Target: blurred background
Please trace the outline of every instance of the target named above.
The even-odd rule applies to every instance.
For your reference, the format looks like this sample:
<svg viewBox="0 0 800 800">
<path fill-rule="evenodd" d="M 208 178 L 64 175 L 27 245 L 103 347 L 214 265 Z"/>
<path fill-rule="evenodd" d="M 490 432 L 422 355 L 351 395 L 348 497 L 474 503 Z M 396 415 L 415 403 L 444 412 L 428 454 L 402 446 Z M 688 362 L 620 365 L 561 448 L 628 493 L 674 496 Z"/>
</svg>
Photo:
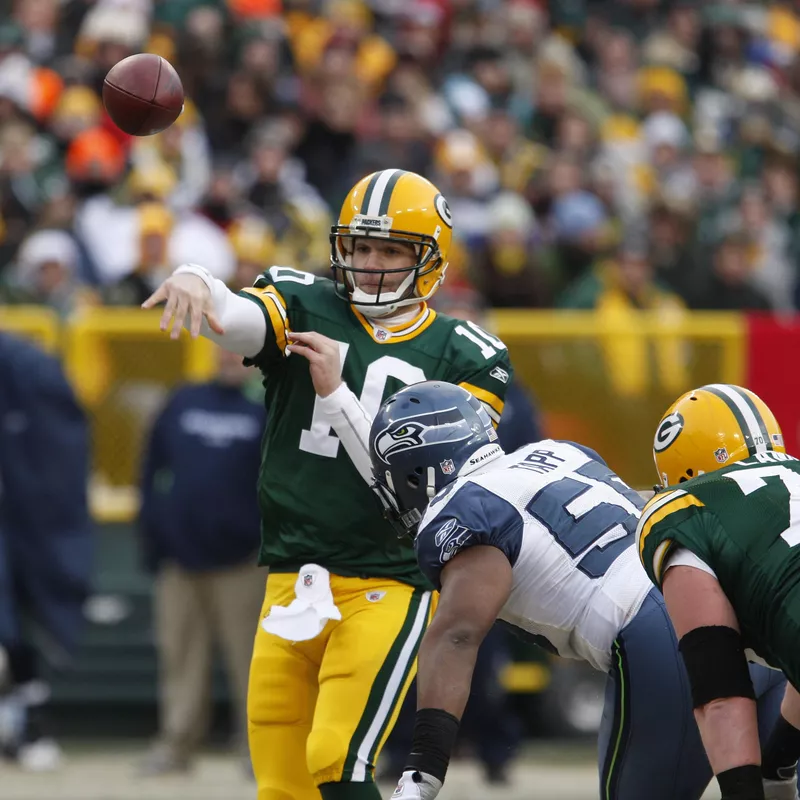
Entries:
<svg viewBox="0 0 800 800">
<path fill-rule="evenodd" d="M 226 590 L 237 569 L 257 584 L 249 570 L 257 536 L 251 517 L 239 515 L 235 552 L 205 552 L 206 562 L 191 562 L 190 511 L 162 506 L 165 485 L 183 485 L 185 497 L 205 496 L 210 478 L 192 467 L 228 448 L 232 474 L 254 475 L 251 431 L 263 423 L 258 376 L 222 360 L 207 341 L 170 343 L 139 305 L 180 262 L 199 262 L 235 290 L 249 284 L 263 268 L 278 263 L 324 275 L 328 272 L 328 230 L 350 185 L 371 171 L 391 167 L 417 171 L 434 181 L 449 200 L 456 227 L 449 277 L 433 303 L 443 311 L 481 321 L 509 345 L 520 397 L 507 424 L 515 445 L 539 435 L 576 439 L 599 450 L 622 477 L 639 489 L 655 483 L 649 442 L 662 411 L 682 391 L 709 381 L 740 383 L 759 393 L 778 415 L 791 453 L 800 438 L 799 321 L 800 3 L 667 0 L 29 0 L 0 0 L 0 332 L 0 640 L 12 641 L 10 673 L 20 676 L 0 690 L 0 788 L 2 798 L 45 797 L 51 790 L 35 772 L 62 770 L 59 786 L 81 798 L 111 770 L 101 797 L 252 797 L 239 737 L 241 647 L 216 621 L 253 598 Z M 495 632 L 461 748 L 467 786 L 487 781 L 501 797 L 595 797 L 591 750 L 602 707 L 603 677 Z M 176 66 L 188 95 L 185 111 L 171 129 L 137 140 L 114 128 L 99 99 L 103 77 L 118 60 L 137 52 L 157 52 Z M 185 667 L 167 632 L 189 624 L 202 666 L 182 707 L 170 685 Z M 241 504 L 232 490 L 219 497 L 220 521 L 204 519 L 211 538 Z M 179 414 L 186 440 L 165 441 L 159 419 Z M 203 611 L 163 617 L 179 598 L 203 597 Z M 404 749 L 401 726 L 385 762 Z M 210 584 L 195 578 L 213 565 Z"/>
</svg>

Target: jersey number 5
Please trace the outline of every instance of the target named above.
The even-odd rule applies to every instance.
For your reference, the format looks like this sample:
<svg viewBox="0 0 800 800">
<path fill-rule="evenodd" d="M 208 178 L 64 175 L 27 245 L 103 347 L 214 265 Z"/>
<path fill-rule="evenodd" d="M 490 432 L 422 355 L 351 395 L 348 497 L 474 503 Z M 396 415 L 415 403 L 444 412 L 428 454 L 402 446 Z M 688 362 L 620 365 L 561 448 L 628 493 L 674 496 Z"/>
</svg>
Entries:
<svg viewBox="0 0 800 800">
<path fill-rule="evenodd" d="M 359 401 L 370 418 L 374 418 L 381 405 L 386 384 L 390 377 L 409 385 L 424 381 L 427 377 L 421 369 L 393 356 L 383 356 L 368 365 Z M 331 427 L 323 417 L 317 397 L 315 404 L 310 427 L 301 432 L 299 448 L 305 452 L 336 459 L 340 443 L 340 439 L 331 432 Z M 340 353 L 340 363 L 344 364 L 349 347 L 348 343 L 338 342 Z"/>
<path fill-rule="evenodd" d="M 573 475 L 546 485 L 530 501 L 526 510 L 544 526 L 575 562 L 576 568 L 592 579 L 604 576 L 611 564 L 634 542 L 640 499 L 637 494 L 623 483 L 610 477 L 608 469 L 592 460 L 575 470 Z"/>
</svg>

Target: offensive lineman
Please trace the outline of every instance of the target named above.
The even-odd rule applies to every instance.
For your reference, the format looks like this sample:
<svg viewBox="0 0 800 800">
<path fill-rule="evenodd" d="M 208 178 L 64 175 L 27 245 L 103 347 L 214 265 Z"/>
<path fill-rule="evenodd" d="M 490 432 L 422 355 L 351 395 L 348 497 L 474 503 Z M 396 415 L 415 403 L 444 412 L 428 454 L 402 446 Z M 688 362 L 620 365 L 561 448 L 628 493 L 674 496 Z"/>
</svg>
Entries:
<svg viewBox="0 0 800 800">
<path fill-rule="evenodd" d="M 651 580 L 661 588 L 676 631 L 691 684 L 694 709 L 705 748 L 725 799 L 762 800 L 761 775 L 791 779 L 800 750 L 800 557 L 800 462 L 785 452 L 782 432 L 772 412 L 756 394 L 735 385 L 711 384 L 685 394 L 670 407 L 659 424 L 654 441 L 654 460 L 664 491 L 657 493 L 645 508 L 638 526 L 638 553 Z M 756 719 L 753 687 L 746 666 L 746 659 L 759 658 L 785 673 L 788 681 L 780 718 L 762 753 Z"/>
<path fill-rule="evenodd" d="M 478 645 L 498 617 L 535 638 L 539 643 L 564 657 L 583 659 L 609 674 L 599 748 L 600 796 L 617 800 L 697 800 L 713 775 L 692 717 L 688 683 L 678 655 L 677 641 L 659 593 L 652 588 L 638 561 L 633 538 L 643 501 L 592 450 L 572 443 L 545 440 L 505 455 L 482 405 L 461 388 L 438 381 L 408 386 L 387 400 L 375 418 L 369 436 L 376 491 L 399 531 L 413 535 L 421 568 L 442 593 L 436 615 L 426 633 L 419 652 L 418 706 L 412 750 L 393 799 L 433 800 L 442 785 L 468 693 Z M 760 716 L 766 731 L 776 720 L 784 683 L 782 675 L 754 665 Z M 769 786 L 770 799 L 787 797 L 783 783 Z M 338 395 L 343 406 L 356 404 L 355 398 Z"/>
<path fill-rule="evenodd" d="M 384 398 L 402 386 L 434 378 L 458 382 L 480 398 L 488 415 L 499 422 L 511 369 L 504 344 L 478 327 L 438 314 L 426 305 L 446 275 L 453 225 L 446 200 L 430 182 L 415 174 L 391 168 L 362 178 L 349 192 L 331 236 L 332 281 L 286 267 L 271 267 L 249 288 L 234 294 L 199 265 L 181 265 L 144 304 L 147 309 L 166 300 L 160 327 L 165 331 L 173 318 L 172 339 L 177 339 L 183 324 L 241 355 L 263 372 L 269 411 L 259 483 L 262 535 L 259 563 L 270 568 L 260 626 L 256 633 L 248 697 L 249 742 L 260 800 L 356 800 L 375 800 L 380 797 L 373 781 L 373 767 L 415 673 L 417 648 L 433 611 L 433 596 L 418 569 L 411 544 L 398 541 L 378 510 L 369 487 L 370 474 L 360 474 L 331 430 L 330 401 L 316 395 L 312 382 L 320 341 L 330 348 L 347 386 L 359 395 L 366 414 L 375 414 Z"/>
</svg>

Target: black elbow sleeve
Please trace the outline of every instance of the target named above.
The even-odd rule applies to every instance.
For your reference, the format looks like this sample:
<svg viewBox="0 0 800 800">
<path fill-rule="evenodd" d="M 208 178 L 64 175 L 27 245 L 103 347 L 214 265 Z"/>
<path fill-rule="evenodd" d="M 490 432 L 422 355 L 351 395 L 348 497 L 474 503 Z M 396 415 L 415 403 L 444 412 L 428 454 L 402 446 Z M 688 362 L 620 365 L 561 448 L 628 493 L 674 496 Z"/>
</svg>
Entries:
<svg viewBox="0 0 800 800">
<path fill-rule="evenodd" d="M 714 700 L 735 697 L 756 699 L 740 633 L 734 629 L 726 626 L 706 626 L 692 630 L 681 638 L 679 646 L 689 678 L 694 708 L 699 708 Z"/>
</svg>

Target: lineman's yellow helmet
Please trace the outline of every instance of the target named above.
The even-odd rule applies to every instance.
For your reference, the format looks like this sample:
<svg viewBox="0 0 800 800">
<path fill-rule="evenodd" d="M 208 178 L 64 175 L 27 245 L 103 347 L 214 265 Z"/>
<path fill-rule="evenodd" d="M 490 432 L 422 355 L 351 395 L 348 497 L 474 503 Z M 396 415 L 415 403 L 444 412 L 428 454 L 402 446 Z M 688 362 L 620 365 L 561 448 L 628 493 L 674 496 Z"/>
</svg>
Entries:
<svg viewBox="0 0 800 800">
<path fill-rule="evenodd" d="M 452 218 L 446 199 L 433 184 L 418 174 L 397 169 L 387 169 L 366 176 L 353 187 L 344 201 L 338 222 L 331 230 L 331 264 L 338 294 L 366 314 L 378 312 L 383 316 L 401 307 L 415 304 L 430 298 L 444 280 L 452 237 Z M 355 274 L 367 271 L 352 268 L 352 256 L 355 237 L 388 239 L 413 245 L 417 255 L 417 262 L 410 270 L 408 278 L 394 291 L 383 291 L 379 288 L 375 295 L 357 288 Z"/>
<path fill-rule="evenodd" d="M 670 486 L 766 451 L 785 453 L 783 435 L 774 415 L 763 401 L 751 391 L 732 384 L 710 384 L 684 394 L 669 408 L 659 423 L 654 439 L 653 450 L 656 468 L 663 486 Z"/>
</svg>

